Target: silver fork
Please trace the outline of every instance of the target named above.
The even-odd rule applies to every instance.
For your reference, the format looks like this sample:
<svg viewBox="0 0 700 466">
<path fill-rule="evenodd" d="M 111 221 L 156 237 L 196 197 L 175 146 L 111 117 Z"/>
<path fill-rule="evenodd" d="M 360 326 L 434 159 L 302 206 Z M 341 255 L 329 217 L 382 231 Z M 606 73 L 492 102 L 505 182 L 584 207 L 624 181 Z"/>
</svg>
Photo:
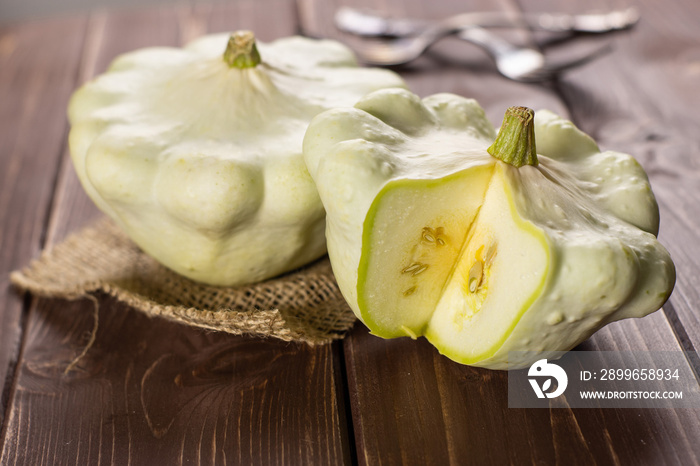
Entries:
<svg viewBox="0 0 700 466">
<path fill-rule="evenodd" d="M 456 32 L 463 27 L 479 26 L 484 27 L 527 27 L 552 32 L 604 33 L 628 28 L 639 22 L 639 11 L 633 7 L 601 13 L 577 14 L 553 13 L 527 13 L 515 14 L 507 12 L 473 12 L 457 14 L 439 21 L 430 21 L 408 18 L 396 18 L 349 7 L 340 7 L 335 15 L 335 24 L 340 30 L 364 37 L 404 37 L 418 34 L 431 27 L 441 34 L 448 35 Z"/>
<path fill-rule="evenodd" d="M 524 45 L 516 45 L 480 27 L 463 27 L 458 31 L 457 36 L 482 48 L 490 55 L 494 62 L 498 71 L 504 76 L 515 81 L 526 82 L 538 82 L 550 80 L 565 70 L 587 63 L 608 50 L 608 46 L 584 54 L 575 58 L 555 64 L 547 61 L 543 53 L 536 48 Z M 354 44 L 354 49 L 361 60 L 368 64 L 386 66 L 405 64 L 421 56 L 431 45 L 444 36 L 435 34 L 435 30 L 431 28 L 418 35 L 412 37 L 373 43 L 362 43 Z"/>
<path fill-rule="evenodd" d="M 509 20 L 512 27 L 514 18 L 495 13 L 473 13 L 454 16 L 428 26 L 420 26 L 419 22 L 410 20 L 395 20 L 365 13 L 360 16 L 355 15 L 355 10 L 341 9 L 336 16 L 337 24 L 345 31 L 366 36 L 372 35 L 371 28 L 383 35 L 388 31 L 412 33 L 423 28 L 417 35 L 381 42 L 355 44 L 355 49 L 361 60 L 369 64 L 387 66 L 405 64 L 419 57 L 432 45 L 443 37 L 453 34 L 482 48 L 491 56 L 499 72 L 506 77 L 520 82 L 536 82 L 549 80 L 565 70 L 585 64 L 609 50 L 607 45 L 564 62 L 550 63 L 539 49 L 524 45 L 518 46 L 480 27 L 464 22 L 468 18 L 478 23 L 505 26 Z M 561 32 L 602 32 L 627 28 L 635 24 L 639 17 L 637 9 L 630 9 L 601 14 L 581 15 L 552 15 L 542 14 L 525 16 L 523 20 L 540 29 Z"/>
</svg>

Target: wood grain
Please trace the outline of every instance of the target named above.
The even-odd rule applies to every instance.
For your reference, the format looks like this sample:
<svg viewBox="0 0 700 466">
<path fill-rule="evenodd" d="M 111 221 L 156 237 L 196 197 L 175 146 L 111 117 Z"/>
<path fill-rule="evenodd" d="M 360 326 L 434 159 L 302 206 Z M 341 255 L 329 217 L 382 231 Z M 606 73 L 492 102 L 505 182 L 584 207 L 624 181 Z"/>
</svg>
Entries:
<svg viewBox="0 0 700 466">
<path fill-rule="evenodd" d="M 92 301 L 40 300 L 27 308 L 26 319 L 21 319 L 22 301 L 3 284 L 0 293 L 0 381 L 8 380 L 2 400 L 8 406 L 2 434 L 0 464 L 388 464 L 700 464 L 699 410 L 572 409 L 563 404 L 550 410 L 516 410 L 507 408 L 507 374 L 458 365 L 439 355 L 425 340 L 380 340 L 360 326 L 342 344 L 317 348 L 210 333 L 143 316 L 107 298 L 100 297 L 96 342 L 70 374 L 62 373 L 85 346 L 94 325 Z M 610 324 L 581 346 L 583 350 L 693 350 L 700 344 L 699 294 L 700 148 L 697 143 L 697 79 L 700 74 L 700 35 L 696 23 L 700 8 L 693 0 L 674 0 L 662 3 L 641 0 L 642 22 L 633 32 L 604 38 L 579 37 L 575 44 L 562 45 L 561 52 L 611 42 L 613 52 L 549 85 L 522 85 L 497 76 L 489 59 L 478 49 L 455 40 L 445 40 L 412 65 L 397 69 L 420 96 L 447 91 L 477 98 L 495 125 L 510 104 L 545 107 L 572 118 L 606 148 L 625 150 L 638 157 L 648 171 L 663 214 L 661 240 L 667 245 L 678 267 L 678 285 L 666 310 L 638 320 Z M 0 272 L 14 268 L 99 214 L 80 188 L 65 150 L 65 108 L 70 90 L 105 69 L 115 55 L 141 46 L 181 44 L 206 32 L 252 27 L 263 41 L 297 32 L 352 41 L 334 29 L 330 19 L 337 5 L 350 4 L 416 17 L 437 18 L 463 9 L 556 10 L 582 11 L 580 3 L 567 0 L 468 2 L 429 1 L 298 0 L 300 25 L 291 0 L 242 1 L 116 12 L 27 24 L 0 31 Z M 585 9 L 623 7 L 621 2 L 602 0 L 585 5 Z M 533 38 L 527 31 L 515 31 L 515 39 L 529 41 Z"/>
<path fill-rule="evenodd" d="M 334 406 L 337 395 L 332 346 L 312 348 L 305 345 L 261 340 L 203 331 L 157 319 L 151 319 L 108 299 L 100 299 L 99 329 L 95 343 L 73 372 L 65 375 L 64 370 L 87 342 L 87 331 L 92 328 L 91 302 L 41 301 L 30 317 L 27 340 L 12 407 L 8 415 L 7 441 L 1 461 L 2 465 L 117 464 L 328 464 L 342 462 L 348 452 L 339 435 L 340 412 Z"/>
<path fill-rule="evenodd" d="M 645 464 L 693 464 L 699 461 L 700 449 L 688 433 L 700 430 L 698 410 L 578 410 L 565 407 L 547 410 L 516 410 L 507 408 L 507 374 L 461 366 L 442 357 L 425 341 L 381 340 L 371 336 L 360 326 L 345 342 L 350 397 L 359 463 L 364 464 Z M 421 96 L 446 91 L 474 97 L 482 104 L 493 123 L 498 124 L 505 108 L 516 103 L 536 108 L 548 108 L 575 119 L 605 143 L 629 143 L 633 138 L 614 140 L 604 135 L 636 134 L 628 129 L 640 123 L 638 119 L 629 120 L 616 104 L 622 97 L 604 104 L 604 111 L 598 106 L 601 95 L 597 89 L 615 85 L 615 94 L 634 98 L 640 90 L 627 74 L 607 83 L 626 50 L 617 49 L 602 60 L 572 71 L 552 86 L 528 86 L 511 82 L 494 75 L 492 67 L 474 50 L 455 42 L 444 41 L 433 49 L 431 55 L 399 69 L 411 88 Z M 615 323 L 602 330 L 580 348 L 604 350 L 680 350 L 676 331 L 662 311 L 643 319 Z M 469 5 L 432 1 L 428 2 L 384 2 L 380 5 L 365 5 L 397 16 L 406 15 L 425 18 L 446 16 L 458 9 L 493 9 L 473 0 Z M 311 23 L 304 26 L 316 35 L 336 37 L 353 44 L 352 39 L 328 27 L 330 16 L 339 4 L 348 5 L 347 1 L 332 3 L 303 0 L 302 17 Z M 644 153 L 653 137 L 642 137 L 628 151 L 640 150 Z M 526 6 L 532 11 L 558 11 L 551 5 L 529 2 Z M 696 234 L 676 223 L 667 229 L 684 231 L 685 245 Z M 600 47 L 601 39 L 583 38 L 587 42 L 578 47 Z M 645 101 L 655 101 L 654 93 L 646 89 Z M 500 8 L 519 9 L 517 4 L 504 2 Z M 692 280 L 691 270 L 699 270 L 695 265 L 686 270 L 686 280 Z M 692 194 L 682 205 L 693 204 Z M 608 3 L 597 8 L 608 9 L 615 6 Z M 656 181 L 655 170 L 651 167 L 652 182 Z M 694 296 L 687 304 L 698 303 Z M 602 99 L 608 98 L 608 92 L 603 92 Z"/>
<path fill-rule="evenodd" d="M 9 287 L 9 272 L 23 265 L 31 258 L 37 255 L 42 246 L 43 236 L 65 135 L 64 115 L 47 112 L 47 108 L 65 108 L 78 69 L 85 30 L 85 21 L 82 17 L 56 21 L 42 21 L 0 29 L 0 333 L 0 424 L 3 420 L 6 404 L 9 399 L 13 368 L 18 355 L 22 333 L 22 317 L 23 299 Z"/>
<path fill-rule="evenodd" d="M 462 366 L 446 359 L 424 340 L 415 342 L 405 339 L 385 341 L 372 336 L 360 326 L 345 343 L 351 401 L 358 455 L 361 464 L 631 464 L 696 464 L 700 457 L 693 433 L 700 429 L 700 419 L 697 410 L 603 409 L 572 409 L 565 405 L 548 410 L 507 408 L 507 373 Z M 625 323 L 611 324 L 582 346 L 578 350 L 641 350 L 640 339 L 649 348 L 657 350 L 678 350 L 669 325 L 660 312 L 632 324 L 634 331 Z M 655 328 L 659 338 L 650 341 L 649 328 Z"/>
<path fill-rule="evenodd" d="M 7 441 L 0 464 L 219 464 L 342 464 L 350 461 L 341 376 L 338 365 L 337 346 L 310 347 L 207 332 L 156 319 L 151 320 L 105 297 L 99 299 L 99 330 L 94 344 L 75 372 L 63 376 L 63 370 L 83 348 L 93 324 L 91 301 L 72 303 L 43 299 L 29 312 L 26 339 L 7 424 Z M 251 27 L 265 40 L 292 34 L 295 27 L 290 2 L 274 0 L 263 2 L 246 1 L 226 4 L 103 14 L 91 17 L 81 82 L 104 70 L 115 54 L 143 46 L 181 44 L 207 32 Z M 63 160 L 48 233 L 51 244 L 99 214 L 81 189 L 66 153 Z M 267 11 L 275 10 L 284 21 L 267 21 Z"/>
<path fill-rule="evenodd" d="M 639 2 L 642 20 L 633 31 L 616 37 L 612 53 L 560 83 L 560 91 L 564 100 L 571 103 L 572 115 L 577 124 L 592 135 L 603 148 L 625 151 L 635 156 L 649 173 L 651 183 L 660 205 L 661 219 L 660 239 L 669 250 L 677 267 L 677 284 L 666 311 L 677 333 L 688 336 L 684 343 L 686 350 L 697 350 L 700 346 L 700 322 L 697 311 L 700 294 L 697 277 L 700 269 L 700 247 L 696 239 L 700 226 L 700 149 L 697 132 L 698 123 L 697 110 L 700 106 L 700 95 L 692 90 L 700 76 L 700 33 L 695 26 L 700 10 L 700 5 L 694 1 L 678 0 L 663 6 L 652 1 Z"/>
</svg>

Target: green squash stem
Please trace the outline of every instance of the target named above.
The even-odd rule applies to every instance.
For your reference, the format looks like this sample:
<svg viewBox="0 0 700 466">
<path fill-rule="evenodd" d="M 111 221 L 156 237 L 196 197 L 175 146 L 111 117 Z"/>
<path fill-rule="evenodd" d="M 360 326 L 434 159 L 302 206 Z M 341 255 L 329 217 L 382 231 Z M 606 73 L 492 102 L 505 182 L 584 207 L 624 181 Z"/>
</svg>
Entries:
<svg viewBox="0 0 700 466">
<path fill-rule="evenodd" d="M 240 69 L 252 68 L 258 65 L 261 61 L 260 55 L 257 48 L 253 32 L 245 30 L 234 32 L 230 37 L 222 59 L 230 66 L 228 67 Z"/>
<path fill-rule="evenodd" d="M 500 129 L 495 141 L 487 150 L 490 155 L 502 161 L 519 168 L 524 165 L 538 166 L 538 160 L 536 150 L 534 128 L 534 110 L 524 107 L 510 107 L 506 112 Z"/>
</svg>

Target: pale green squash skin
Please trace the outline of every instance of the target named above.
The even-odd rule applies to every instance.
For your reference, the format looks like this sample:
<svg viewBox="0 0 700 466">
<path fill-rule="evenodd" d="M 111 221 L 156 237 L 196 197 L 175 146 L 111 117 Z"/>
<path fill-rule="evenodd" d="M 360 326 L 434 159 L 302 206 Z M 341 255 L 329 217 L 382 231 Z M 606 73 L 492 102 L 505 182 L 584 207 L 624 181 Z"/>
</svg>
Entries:
<svg viewBox="0 0 700 466">
<path fill-rule="evenodd" d="M 536 112 L 534 128 L 539 165 L 515 167 L 491 157 L 485 150 L 495 139 L 495 131 L 476 102 L 455 95 L 441 94 L 422 99 L 402 89 L 372 92 L 353 108 L 330 110 L 314 118 L 304 139 L 304 156 L 327 213 L 327 244 L 336 279 L 351 308 L 374 334 L 387 338 L 424 335 L 444 354 L 457 362 L 495 369 L 524 368 L 553 352 L 570 350 L 606 324 L 623 318 L 642 317 L 660 308 L 669 296 L 675 282 L 675 269 L 668 253 L 656 239 L 659 223 L 658 209 L 645 172 L 630 155 L 609 151 L 601 153 L 594 141 L 567 121 L 547 111 Z M 386 244 L 402 241 L 400 225 L 375 230 L 377 210 L 386 194 L 410 186 L 425 186 L 426 194 L 442 184 L 473 172 L 481 169 L 496 200 L 502 198 L 504 220 L 536 245 L 521 261 L 534 260 L 532 287 L 524 290 L 521 305 L 490 316 L 478 314 L 457 325 L 451 309 L 460 303 L 439 301 L 421 325 L 403 327 L 401 318 L 413 289 L 405 289 L 405 299 L 391 287 L 408 271 L 423 271 L 421 262 L 402 271 L 376 262 L 373 276 L 367 259 L 376 253 L 390 264 L 395 246 Z M 442 296 L 461 282 L 451 274 L 441 289 Z M 380 277 L 383 272 L 387 278 L 383 287 L 367 280 L 368 276 Z M 508 273 L 506 258 L 499 258 L 497 273 Z M 491 219 L 488 212 L 479 212 L 477 218 Z M 504 250 L 517 250 L 517 246 L 502 244 Z M 513 351 L 533 352 L 515 358 Z M 391 237 L 381 237 L 382 231 L 391 232 Z M 486 307 L 479 312 L 495 311 Z"/>
<path fill-rule="evenodd" d="M 330 108 L 352 105 L 368 92 L 386 87 L 405 86 L 402 80 L 390 71 L 357 67 L 353 54 L 340 43 L 295 37 L 257 44 L 262 62 L 243 69 L 227 66 L 222 57 L 229 37 L 228 33 L 203 37 L 182 48 L 148 48 L 117 57 L 105 74 L 86 84 L 73 95 L 68 112 L 72 127 L 69 140 L 72 159 L 81 184 L 98 207 L 115 220 L 144 251 L 175 271 L 202 283 L 227 286 L 259 281 L 297 268 L 325 254 L 325 213 L 314 184 L 304 164 L 301 149 L 304 132 L 313 116 Z"/>
</svg>

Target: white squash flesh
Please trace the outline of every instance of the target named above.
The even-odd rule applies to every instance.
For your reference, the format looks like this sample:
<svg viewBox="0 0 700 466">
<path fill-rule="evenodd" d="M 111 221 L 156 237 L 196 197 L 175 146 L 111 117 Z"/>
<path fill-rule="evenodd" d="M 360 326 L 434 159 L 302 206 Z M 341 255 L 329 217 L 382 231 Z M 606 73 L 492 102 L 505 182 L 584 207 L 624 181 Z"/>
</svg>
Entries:
<svg viewBox="0 0 700 466">
<path fill-rule="evenodd" d="M 390 182 L 378 195 L 367 216 L 363 241 L 363 256 L 359 265 L 358 301 L 361 309 L 367 310 L 363 315 L 363 320 L 382 336 L 413 336 L 423 334 L 454 266 L 454 260 L 462 248 L 478 210 L 494 165 L 487 163 L 482 166 L 463 171 L 439 180 L 398 180 Z"/>
<path fill-rule="evenodd" d="M 469 234 L 457 259 L 455 268 L 444 289 L 425 334 L 432 343 L 451 358 L 467 364 L 478 362 L 492 355 L 504 342 L 523 313 L 528 309 L 544 290 L 551 262 L 549 245 L 543 231 L 522 218 L 515 207 L 509 185 L 502 172 L 513 168 L 500 163 L 490 179 L 489 187 Z"/>
</svg>

